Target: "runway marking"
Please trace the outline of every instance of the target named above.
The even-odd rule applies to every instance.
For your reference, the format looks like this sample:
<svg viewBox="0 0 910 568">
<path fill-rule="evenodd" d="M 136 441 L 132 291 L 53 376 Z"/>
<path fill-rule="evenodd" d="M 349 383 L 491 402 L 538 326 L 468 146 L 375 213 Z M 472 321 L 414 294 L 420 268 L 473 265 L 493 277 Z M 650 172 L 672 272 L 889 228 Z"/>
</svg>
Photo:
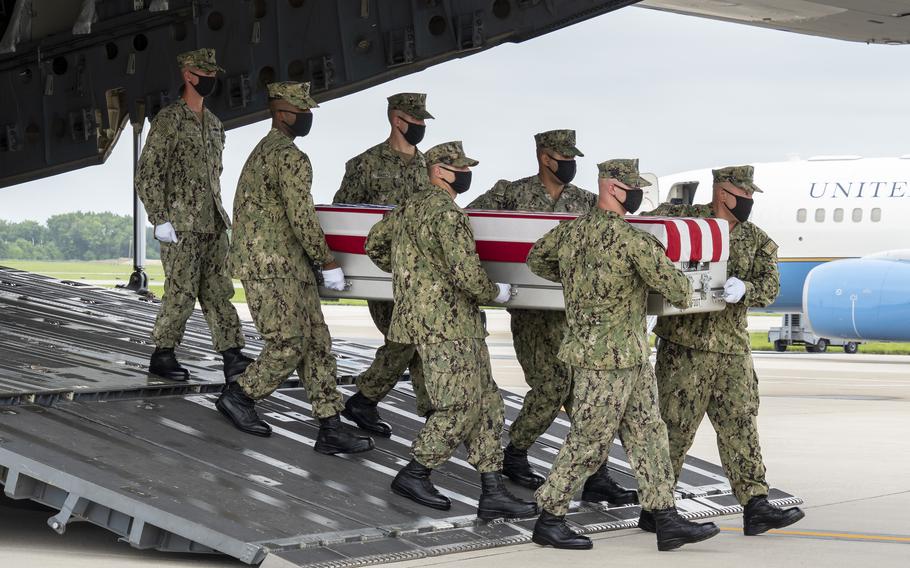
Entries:
<svg viewBox="0 0 910 568">
<path fill-rule="evenodd" d="M 910 536 L 880 535 L 870 534 L 815 531 L 787 530 L 783 529 L 772 529 L 765 534 L 770 534 L 810 538 L 821 538 L 835 540 L 878 542 L 903 543 L 910 544 Z M 720 527 L 721 531 L 732 532 L 742 532 L 742 529 L 737 527 Z"/>
</svg>

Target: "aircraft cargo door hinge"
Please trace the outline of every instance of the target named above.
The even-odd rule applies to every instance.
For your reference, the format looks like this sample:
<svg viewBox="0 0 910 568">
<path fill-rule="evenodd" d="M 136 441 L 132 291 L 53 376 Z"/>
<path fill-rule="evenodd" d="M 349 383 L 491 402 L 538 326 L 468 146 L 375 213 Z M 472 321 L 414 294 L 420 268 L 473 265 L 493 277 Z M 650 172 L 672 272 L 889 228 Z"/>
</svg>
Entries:
<svg viewBox="0 0 910 568">
<path fill-rule="evenodd" d="M 483 11 L 475 11 L 467 14 L 460 14 L 456 17 L 455 24 L 457 46 L 457 50 L 464 51 L 482 48 L 484 43 L 483 36 Z"/>
<path fill-rule="evenodd" d="M 56 532 L 61 535 L 65 533 L 67 525 L 73 516 L 82 516 L 90 502 L 73 493 L 69 493 L 59 513 L 51 517 L 47 522 L 50 527 Z"/>
<path fill-rule="evenodd" d="M 228 103 L 230 108 L 245 108 L 250 102 L 252 94 L 249 75 L 244 73 L 226 78 L 226 83 L 228 95 Z"/>
<path fill-rule="evenodd" d="M 415 46 L 414 31 L 412 27 L 408 27 L 397 30 L 390 30 L 386 35 L 386 61 L 387 67 L 394 67 L 411 63 L 414 59 L 415 55 Z"/>
<path fill-rule="evenodd" d="M 319 92 L 327 90 L 335 83 L 335 68 L 332 56 L 328 55 L 307 60 L 308 71 L 308 75 L 311 85 L 311 89 L 315 92 Z"/>
<path fill-rule="evenodd" d="M 8 152 L 17 151 L 22 149 L 21 138 L 19 132 L 19 128 L 17 124 L 5 124 L 0 129 L 0 152 Z"/>
<path fill-rule="evenodd" d="M 84 108 L 69 113 L 69 125 L 72 138 L 75 141 L 88 141 L 95 132 L 95 112 L 89 108 Z"/>
</svg>

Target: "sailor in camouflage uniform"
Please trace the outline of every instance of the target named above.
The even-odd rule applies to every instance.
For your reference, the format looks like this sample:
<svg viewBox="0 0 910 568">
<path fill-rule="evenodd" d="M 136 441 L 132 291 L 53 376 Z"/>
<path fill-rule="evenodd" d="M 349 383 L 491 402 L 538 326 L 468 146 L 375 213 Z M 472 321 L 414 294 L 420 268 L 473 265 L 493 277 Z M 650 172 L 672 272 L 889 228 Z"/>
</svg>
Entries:
<svg viewBox="0 0 910 568">
<path fill-rule="evenodd" d="M 301 382 L 306 388 L 313 415 L 321 423 L 314 449 L 323 454 L 354 453 L 369 450 L 373 445 L 371 438 L 353 435 L 340 421 L 339 412 L 344 406 L 336 385 L 336 363 L 331 350 L 331 338 L 322 314 L 313 265 L 321 266 L 324 285 L 335 290 L 344 290 L 344 275 L 328 248 L 311 198 L 312 168 L 309 159 L 294 143 L 294 137 L 308 135 L 316 102 L 309 96 L 309 83 L 281 82 L 267 85 L 273 127 L 254 149 L 243 167 L 234 200 L 234 223 L 230 257 L 233 275 L 242 280 L 254 322 L 265 343 L 259 358 L 242 373 L 230 378 L 216 406 L 238 429 L 254 435 L 269 436 L 272 429 L 256 414 L 255 401 L 269 396 L 296 368 Z"/>
<path fill-rule="evenodd" d="M 748 221 L 753 202 L 753 193 L 762 191 L 753 183 L 753 166 L 737 166 L 714 170 L 713 202 L 705 205 L 662 205 L 648 214 L 664 216 L 716 217 L 730 222 L 730 252 L 724 298 L 727 303 L 725 310 L 659 318 L 655 331 L 659 339 L 656 368 L 662 416 L 668 427 L 671 462 L 677 479 L 698 427 L 706 413 L 715 429 L 721 460 L 736 497 L 744 507 L 744 533 L 752 535 L 793 524 L 805 515 L 799 508 L 779 509 L 767 501 L 768 490 L 757 428 L 759 402 L 758 379 L 753 367 L 747 323 L 748 308 L 766 306 L 774 301 L 779 291 L 777 245 L 763 230 Z M 646 530 L 654 528 L 650 517 L 644 514 L 640 526 Z"/>
<path fill-rule="evenodd" d="M 434 118 L 426 109 L 426 95 L 422 93 L 399 93 L 388 98 L 388 115 L 391 131 L 388 139 L 348 161 L 341 185 L 333 199 L 334 203 L 355 204 L 398 205 L 427 184 L 427 165 L 424 155 L 417 147 L 425 134 L 425 120 Z M 406 369 L 410 368 L 410 376 L 417 398 L 417 411 L 422 416 L 429 410 L 423 384 L 420 360 L 413 345 L 397 343 L 389 339 L 388 334 L 394 303 L 386 301 L 368 301 L 368 307 L 374 323 L 384 337 L 384 343 L 377 351 L 373 363 L 357 380 L 358 392 L 347 401 L 344 415 L 365 430 L 384 437 L 391 437 L 391 428 L 379 415 L 377 405 L 394 387 Z"/>
<path fill-rule="evenodd" d="M 542 511 L 531 538 L 538 544 L 571 549 L 591 549 L 591 540 L 574 532 L 564 521 L 570 501 L 581 483 L 605 461 L 615 433 L 618 429 L 638 481 L 642 506 L 654 512 L 658 527 L 658 549 L 667 550 L 715 536 L 720 530 L 711 523 L 700 525 L 681 519 L 674 506 L 673 481 L 665 427 L 658 410 L 656 381 L 648 359 L 650 351 L 647 339 L 645 315 L 648 291 L 653 288 L 674 305 L 687 307 L 693 290 L 687 277 L 675 268 L 656 239 L 631 227 L 622 216 L 638 207 L 646 181 L 639 178 L 635 161 L 613 160 L 599 164 L 599 202 L 591 212 L 550 231 L 535 244 L 528 256 L 528 267 L 539 276 L 563 284 L 568 329 L 559 351 L 559 358 L 571 367 L 573 378 L 573 418 L 570 431 L 555 460 L 546 482 L 535 493 Z M 613 177 L 618 169 L 627 171 L 635 163 L 635 179 Z"/>
<path fill-rule="evenodd" d="M 510 442 L 505 449 L 503 473 L 515 482 L 530 489 L 537 489 L 544 481 L 544 477 L 534 471 L 528 461 L 527 450 L 550 426 L 564 405 L 571 417 L 571 385 L 568 366 L 558 359 L 557 353 L 566 331 L 566 319 L 564 311 L 516 309 L 509 309 L 513 342 L 518 360 L 530 389 L 526 395 L 519 415 L 510 428 Z M 576 146 L 575 130 L 552 130 L 534 135 L 538 174 L 514 181 L 500 180 L 488 191 L 469 204 L 467 208 L 520 211 L 536 211 L 586 214 L 596 206 L 597 196 L 572 184 L 576 169 L 575 158 L 584 155 Z M 637 503 L 637 493 L 622 487 L 610 477 L 608 467 L 605 463 L 585 482 L 582 500 L 594 502 L 606 501 L 616 504 Z"/>
<path fill-rule="evenodd" d="M 225 137 L 223 126 L 217 117 L 204 106 L 204 97 L 212 93 L 216 84 L 216 73 L 224 70 L 216 64 L 214 49 L 200 49 L 180 54 L 177 58 L 184 84 L 181 98 L 160 111 L 154 119 L 138 163 L 135 188 L 146 209 L 156 237 L 161 243 L 161 255 L 165 278 L 165 291 L 152 334 L 156 348 L 150 359 L 150 372 L 174 380 L 187 380 L 190 372 L 179 364 L 173 349 L 182 341 L 186 324 L 198 300 L 211 331 L 214 347 L 223 357 L 225 378 L 241 372 L 252 361 L 241 352 L 245 344 L 238 315 L 230 300 L 235 292 L 227 268 L 229 219 L 221 203 L 220 178 Z"/>
<path fill-rule="evenodd" d="M 400 344 L 415 345 L 424 365 L 426 387 L 432 411 L 412 445 L 412 460 L 399 472 L 392 484 L 393 492 L 440 511 L 450 509 L 450 500 L 438 492 L 430 480 L 431 471 L 445 463 L 462 443 L 466 446 L 469 461 L 481 474 L 482 491 L 477 516 L 484 518 L 533 516 L 537 505 L 513 497 L 503 485 L 500 437 L 504 421 L 504 404 L 492 376 L 479 304 L 490 302 L 506 303 L 511 297 L 511 286 L 492 282 L 482 268 L 467 215 L 453 202 L 456 195 L 470 188 L 471 168 L 479 163 L 465 156 L 461 142 L 449 142 L 433 147 L 427 154 L 429 181 L 370 231 L 366 245 L 366 252 L 382 270 L 393 273 L 394 307 L 388 338 Z"/>
</svg>

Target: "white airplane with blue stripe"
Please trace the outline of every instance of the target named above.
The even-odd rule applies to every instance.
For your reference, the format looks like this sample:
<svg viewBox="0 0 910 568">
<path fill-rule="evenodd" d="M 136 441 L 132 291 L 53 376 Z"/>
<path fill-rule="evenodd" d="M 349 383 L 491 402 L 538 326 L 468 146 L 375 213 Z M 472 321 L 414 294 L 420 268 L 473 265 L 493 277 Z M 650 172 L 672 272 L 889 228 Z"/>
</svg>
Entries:
<svg viewBox="0 0 910 568">
<path fill-rule="evenodd" d="M 814 332 L 820 336 L 867 340 L 910 341 L 910 155 L 898 158 L 864 158 L 857 156 L 820 156 L 804 160 L 755 164 L 755 183 L 765 191 L 757 195 L 751 219 L 778 243 L 781 290 L 776 300 L 766 311 L 804 314 Z M 694 196 L 694 203 L 710 203 L 712 183 L 711 168 L 684 172 L 659 178 L 658 195 L 649 195 L 651 201 L 686 200 Z"/>
</svg>

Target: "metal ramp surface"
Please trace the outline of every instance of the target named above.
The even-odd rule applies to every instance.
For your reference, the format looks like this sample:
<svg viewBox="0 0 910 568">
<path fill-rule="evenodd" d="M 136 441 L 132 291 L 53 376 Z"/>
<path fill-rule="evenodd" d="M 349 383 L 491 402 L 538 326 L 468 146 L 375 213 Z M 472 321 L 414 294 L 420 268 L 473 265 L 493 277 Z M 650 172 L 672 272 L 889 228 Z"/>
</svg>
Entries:
<svg viewBox="0 0 910 568">
<path fill-rule="evenodd" d="M 145 373 L 153 347 L 149 336 L 159 303 L 127 291 L 106 289 L 72 281 L 63 281 L 0 266 L 0 405 L 27 403 L 50 404 L 57 400 L 96 400 L 128 397 L 217 391 L 223 383 L 220 356 L 213 351 L 206 322 L 198 310 L 189 320 L 183 343 L 177 350 L 181 361 L 193 376 L 189 382 L 175 382 Z M 375 348 L 340 340 L 333 343 L 333 350 L 337 357 L 339 378 L 355 376 L 370 365 Z M 243 327 L 248 352 L 255 354 L 262 348 L 261 338 L 250 323 Z M 286 386 L 295 386 L 298 382 L 294 375 Z"/>
<path fill-rule="evenodd" d="M 220 365 L 212 357 L 204 322 L 195 315 L 182 357 L 195 360 L 193 371 L 200 379 L 189 385 L 152 382 L 142 370 L 151 348 L 146 342 L 156 308 L 129 294 L 67 284 L 6 269 L 0 270 L 0 387 L 5 404 L 0 407 L 0 482 L 9 498 L 33 500 L 59 511 L 47 523 L 61 535 L 69 522 L 88 521 L 111 531 L 136 548 L 183 552 L 219 553 L 269 568 L 301 566 L 358 566 L 529 542 L 533 519 L 485 524 L 475 518 L 480 476 L 466 463 L 463 450 L 434 474 L 434 481 L 454 502 L 447 513 L 424 508 L 392 493 L 388 483 L 409 457 L 409 444 L 424 421 L 414 414 L 414 399 L 408 383 L 402 383 L 381 405 L 396 434 L 390 439 L 376 439 L 376 450 L 355 456 L 331 457 L 312 452 L 318 427 L 302 389 L 284 388 L 262 403 L 261 412 L 274 428 L 274 436 L 264 439 L 243 435 L 231 427 L 212 407 L 221 379 Z M 719 466 L 689 457 L 677 494 L 679 510 L 692 519 L 740 512 Z M 640 510 L 635 506 L 612 508 L 576 502 L 568 518 L 580 531 L 589 533 L 633 527 Z M 530 461 L 541 470 L 548 469 L 569 428 L 564 414 L 530 450 Z M 369 363 L 369 347 L 337 342 L 334 347 L 352 372 Z M 620 444 L 613 444 L 610 462 L 619 483 L 636 486 Z M 522 397 L 505 392 L 507 427 L 517 415 Z M 771 498 L 779 504 L 798 504 L 802 500 L 774 489 Z M 531 492 L 513 485 L 514 493 L 530 499 Z M 252 328 L 248 330 L 251 345 L 258 341 Z M 353 387 L 341 386 L 345 396 L 353 394 Z"/>
</svg>

